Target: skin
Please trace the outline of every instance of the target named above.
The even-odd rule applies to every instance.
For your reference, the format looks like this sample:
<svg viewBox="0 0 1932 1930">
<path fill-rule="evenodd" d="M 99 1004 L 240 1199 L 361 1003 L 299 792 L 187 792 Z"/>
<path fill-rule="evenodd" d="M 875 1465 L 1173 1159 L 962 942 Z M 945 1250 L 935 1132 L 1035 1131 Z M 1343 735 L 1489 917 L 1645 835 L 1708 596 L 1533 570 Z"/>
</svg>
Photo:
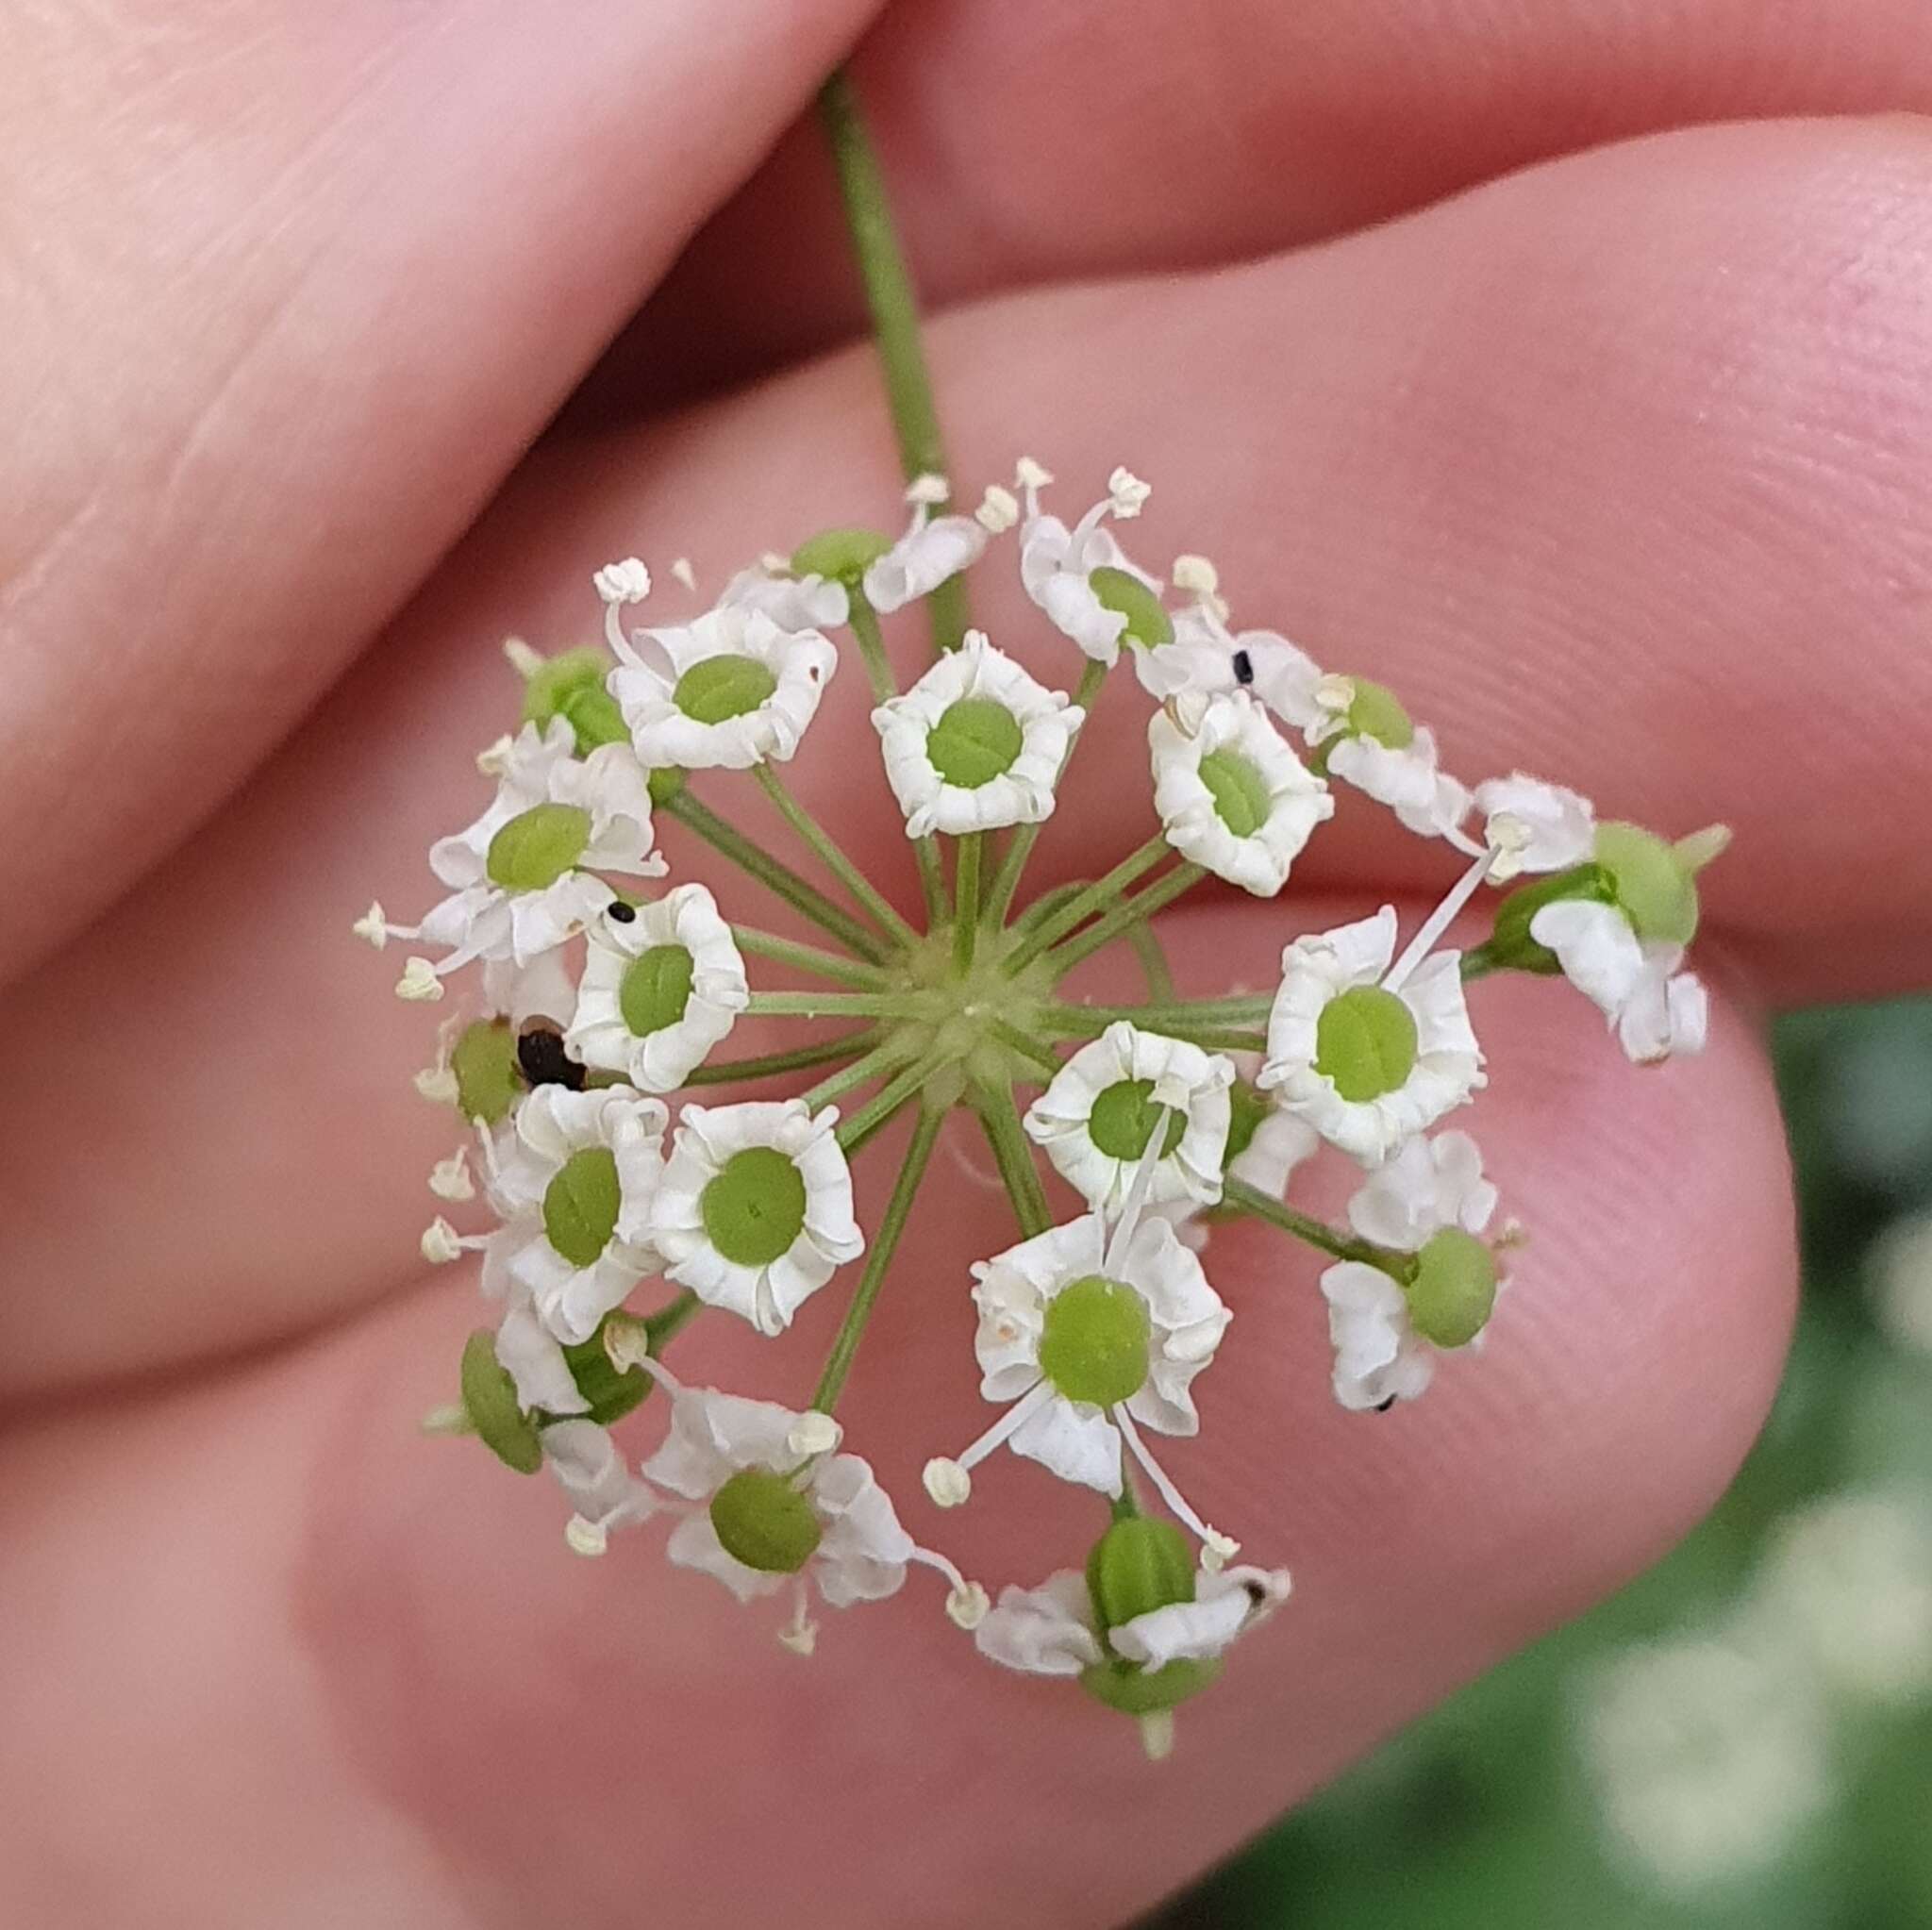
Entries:
<svg viewBox="0 0 1932 1930">
<path fill-rule="evenodd" d="M 927 2 L 872 22 L 858 0 L 409 8 L 16 6 L 1 66 L 0 812 L 6 839 L 5 1015 L 14 1101 L 0 1117 L 1 1696 L 0 1917 L 42 1924 L 606 1923 L 1099 1926 L 1141 1911 L 1419 1709 L 1647 1563 L 1709 1505 L 1751 1439 L 1779 1372 L 1794 1273 L 1785 1155 L 1758 1035 L 1771 1005 L 1918 984 L 1932 940 L 1927 535 L 1932 60 L 1916 5 L 1726 1 L 1304 9 Z M 557 648 L 591 634 L 590 571 L 615 555 L 691 556 L 706 587 L 812 516 L 894 521 L 890 448 L 863 347 L 796 361 L 856 325 L 799 114 L 821 73 L 863 35 L 858 65 L 935 295 L 934 358 L 961 479 L 1002 477 L 1023 447 L 1058 470 L 1075 514 L 1120 459 L 1158 486 L 1131 543 L 1149 563 L 1207 548 L 1243 617 L 1398 688 L 1460 772 L 1542 770 L 1674 834 L 1722 816 L 1740 835 L 1707 889 L 1711 1049 L 1661 1073 L 1636 1073 L 1560 985 L 1486 984 L 1476 1004 L 1493 1076 L 1474 1122 L 1510 1210 L 1535 1230 L 1488 1347 L 1389 1418 L 1335 1409 L 1313 1261 L 1258 1227 L 1217 1232 L 1209 1265 L 1238 1321 L 1173 1467 L 1210 1516 L 1296 1573 L 1297 1599 L 1184 1721 L 1176 1761 L 1151 1773 L 1127 1728 L 1076 1695 L 989 1672 L 916 1581 L 900 1606 L 829 1622 L 808 1665 L 637 1533 L 593 1568 L 565 1554 L 555 1490 L 414 1433 L 479 1316 L 473 1287 L 411 1263 L 449 1126 L 408 1090 L 435 1025 L 344 933 L 373 890 L 404 916 L 427 898 L 421 849 L 476 807 L 468 757 L 508 721 L 505 631 Z M 841 1413 L 919 1532 L 995 1585 L 1079 1559 L 1094 1510 L 1005 1460 L 943 1521 L 917 1496 L 919 1462 L 977 1432 L 965 1266 L 1011 1236 L 966 1132 L 925 1195 Z M 1183 986 L 1261 985 L 1283 939 L 1392 900 L 1411 921 L 1449 881 L 1443 857 L 1346 806 L 1274 907 L 1199 893 L 1166 922 Z M 1097 869 L 1146 835 L 1138 699 L 1109 690 L 1032 882 Z M 793 774 L 800 792 L 909 902 L 910 874 L 852 674 L 838 680 Z M 794 1401 L 837 1317 L 835 1288 L 783 1351 L 701 1322 L 675 1356 L 691 1376 Z M 994 564 L 978 614 L 1043 676 L 1073 675 Z M 860 1161 L 860 1217 L 876 1219 L 896 1133 Z"/>
</svg>

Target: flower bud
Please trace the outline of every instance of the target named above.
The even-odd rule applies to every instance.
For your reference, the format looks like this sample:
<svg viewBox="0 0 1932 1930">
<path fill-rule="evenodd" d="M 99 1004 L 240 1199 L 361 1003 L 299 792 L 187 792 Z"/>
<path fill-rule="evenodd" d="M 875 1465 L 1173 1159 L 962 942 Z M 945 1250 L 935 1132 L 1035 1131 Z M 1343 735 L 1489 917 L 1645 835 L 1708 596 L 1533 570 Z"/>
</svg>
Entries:
<svg viewBox="0 0 1932 1930">
<path fill-rule="evenodd" d="M 1091 1549 L 1085 1568 L 1088 1587 L 1102 1633 L 1156 1609 L 1195 1600 L 1196 1576 L 1187 1542 L 1179 1529 L 1167 1521 L 1132 1515 L 1113 1522 Z"/>
<path fill-rule="evenodd" d="M 1480 1240 L 1457 1226 L 1436 1232 L 1417 1253 L 1414 1276 L 1404 1285 L 1415 1331 L 1438 1347 L 1454 1348 L 1469 1344 L 1485 1326 L 1493 1308 L 1497 1287 L 1496 1264 L 1491 1251 Z"/>
<path fill-rule="evenodd" d="M 843 583 L 850 590 L 856 589 L 871 564 L 892 548 L 892 540 L 874 531 L 858 528 L 837 528 L 821 533 L 802 543 L 792 555 L 790 567 L 797 576 L 815 575 Z"/>
<path fill-rule="evenodd" d="M 539 660 L 526 678 L 521 720 L 544 728 L 555 716 L 562 715 L 574 728 L 578 755 L 585 756 L 604 743 L 629 741 L 629 734 L 618 707 L 607 690 L 605 680 L 612 665 L 606 653 L 594 647 L 583 647 Z"/>
<path fill-rule="evenodd" d="M 1663 840 L 1635 824 L 1607 822 L 1597 828 L 1594 850 L 1595 861 L 1608 877 L 1616 901 L 1640 939 L 1687 946 L 1694 935 L 1699 918 L 1699 905 L 1693 872 Z"/>
</svg>

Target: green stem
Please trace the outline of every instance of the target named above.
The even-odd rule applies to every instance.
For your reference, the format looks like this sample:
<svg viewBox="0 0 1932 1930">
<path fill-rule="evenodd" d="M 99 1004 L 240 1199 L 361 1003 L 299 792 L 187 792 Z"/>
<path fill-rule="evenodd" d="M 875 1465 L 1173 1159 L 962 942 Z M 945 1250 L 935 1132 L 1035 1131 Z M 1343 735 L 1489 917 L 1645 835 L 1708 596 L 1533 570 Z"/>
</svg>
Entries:
<svg viewBox="0 0 1932 1930">
<path fill-rule="evenodd" d="M 695 798 L 687 786 L 661 807 L 672 816 L 859 957 L 876 965 L 886 957 L 879 938 L 798 874 L 769 855 Z"/>
<path fill-rule="evenodd" d="M 1005 923 L 1028 857 L 1043 827 L 1041 823 L 1019 825 L 1014 832 L 986 903 L 985 923 L 996 929 Z M 1071 759 L 1091 721 L 1093 705 L 1106 675 L 1107 666 L 1091 658 L 1086 662 L 1074 700 L 1088 715 L 1063 755 L 1056 780 L 1056 790 L 1065 776 Z"/>
<path fill-rule="evenodd" d="M 875 701 L 884 704 L 897 693 L 897 684 L 891 668 L 875 611 L 855 585 L 848 588 L 849 605 L 848 622 L 858 643 Z M 929 834 L 913 841 L 929 926 L 940 923 L 946 904 L 942 866 L 936 838 Z"/>
<path fill-rule="evenodd" d="M 799 1096 L 811 1113 L 886 1072 L 905 1058 L 906 1047 L 902 1038 L 890 1037 L 858 1060 L 824 1078 Z"/>
<path fill-rule="evenodd" d="M 1501 970 L 1507 969 L 1500 960 L 1490 955 L 1487 944 L 1467 950 L 1462 954 L 1459 970 L 1462 980 L 1466 983 Z"/>
<path fill-rule="evenodd" d="M 799 836 L 848 890 L 857 903 L 891 937 L 906 945 L 917 944 L 919 935 L 869 881 L 856 864 L 794 797 L 770 764 L 755 766 L 754 775 L 765 794 Z"/>
<path fill-rule="evenodd" d="M 741 951 L 833 981 L 858 988 L 877 987 L 885 982 L 883 973 L 875 966 L 840 957 L 824 950 L 735 923 L 730 932 Z"/>
<path fill-rule="evenodd" d="M 954 957 L 956 972 L 962 976 L 971 969 L 978 930 L 980 880 L 984 833 L 973 830 L 958 839 L 955 875 Z"/>
<path fill-rule="evenodd" d="M 997 1019 L 991 1022 L 992 1034 L 1017 1054 L 1045 1072 L 1049 1077 L 1057 1075 L 1062 1067 L 1062 1061 L 1045 1043 L 1008 1022 Z"/>
<path fill-rule="evenodd" d="M 1121 893 L 1170 851 L 1164 835 L 1158 835 L 1128 855 L 1101 878 L 1073 896 L 1029 932 L 1025 940 L 1008 958 L 1005 970 L 1015 974 L 1089 917 L 1119 907 Z"/>
<path fill-rule="evenodd" d="M 687 1076 L 686 1086 L 700 1087 L 758 1079 L 781 1073 L 810 1069 L 864 1053 L 878 1040 L 878 1029 L 869 1026 L 786 1051 L 732 1060 L 717 1061 L 700 1066 Z"/>
<path fill-rule="evenodd" d="M 1166 1016 L 1158 1007 L 1090 1007 L 1067 1005 L 1047 1006 L 1041 1013 L 1041 1023 L 1055 1038 L 1097 1038 L 1110 1025 L 1124 1021 L 1143 1031 L 1192 1042 L 1208 1050 L 1228 1052 L 1266 1051 L 1265 1033 L 1231 1027 L 1219 1027 Z"/>
<path fill-rule="evenodd" d="M 835 1337 L 810 1406 L 821 1412 L 831 1412 L 843 1387 L 945 1117 L 944 1108 L 924 1109 L 854 1295 Z"/>
<path fill-rule="evenodd" d="M 1172 974 L 1163 946 L 1151 924 L 1144 923 L 1130 928 L 1126 939 L 1139 959 L 1151 999 L 1158 1001 L 1172 1000 L 1174 990 Z"/>
<path fill-rule="evenodd" d="M 840 1147 L 849 1157 L 883 1128 L 905 1104 L 908 1102 L 947 1060 L 947 1053 L 935 1053 L 914 1061 L 885 1086 L 870 1102 L 839 1124 L 835 1136 Z"/>
<path fill-rule="evenodd" d="M 879 992 L 808 991 L 752 991 L 745 1009 L 748 1014 L 762 1016 L 812 1017 L 830 1015 L 854 1015 L 875 1018 L 900 1016 L 900 995 Z"/>
<path fill-rule="evenodd" d="M 920 333 L 917 299 L 895 231 L 877 158 L 870 141 L 851 81 L 842 69 L 835 72 L 822 88 L 817 105 L 835 165 L 845 217 L 868 306 L 905 477 L 908 483 L 922 474 L 950 475 Z M 971 624 L 963 578 L 956 575 L 927 600 L 936 651 L 956 648 Z"/>
<path fill-rule="evenodd" d="M 1009 1085 L 975 1087 L 974 1103 L 1023 1236 L 1032 1238 L 1052 1226 L 1052 1216 Z"/>
<path fill-rule="evenodd" d="M 1185 893 L 1207 874 L 1203 867 L 1185 860 L 1097 923 L 1050 954 L 1047 961 L 1058 981 L 1135 924 L 1148 919 Z"/>
<path fill-rule="evenodd" d="M 1223 1205 L 1254 1216 L 1338 1259 L 1356 1261 L 1373 1265 L 1401 1282 L 1409 1267 L 1409 1258 L 1334 1229 L 1323 1222 L 1300 1212 L 1244 1181 L 1229 1176 L 1224 1182 Z"/>
<path fill-rule="evenodd" d="M 649 1349 L 654 1358 L 700 1310 L 703 1304 L 695 1292 L 688 1289 L 681 1290 L 672 1301 L 643 1321 Z"/>
</svg>

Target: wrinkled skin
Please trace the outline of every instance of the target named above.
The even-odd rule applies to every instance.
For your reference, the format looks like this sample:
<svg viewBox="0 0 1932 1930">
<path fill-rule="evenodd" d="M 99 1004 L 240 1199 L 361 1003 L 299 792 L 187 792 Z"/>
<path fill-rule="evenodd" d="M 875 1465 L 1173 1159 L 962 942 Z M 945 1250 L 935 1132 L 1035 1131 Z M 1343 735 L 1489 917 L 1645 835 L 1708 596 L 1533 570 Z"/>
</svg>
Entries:
<svg viewBox="0 0 1932 1930">
<path fill-rule="evenodd" d="M 1786 1161 L 1759 1036 L 1768 1006 L 1913 984 L 1930 945 L 1932 320 L 1932 54 L 1918 0 L 1557 0 L 1306 8 L 926 0 L 874 18 L 864 0 L 508 0 L 495 7 L 22 0 L 0 34 L 0 672 L 1 951 L 11 1101 L 0 1117 L 1 1918 L 33 1925 L 508 1925 L 1100 1926 L 1147 1906 L 1410 1715 L 1654 1558 L 1717 1494 L 1757 1426 L 1780 1366 L 1794 1274 Z M 1314 1265 L 1259 1228 L 1217 1232 L 1209 1265 L 1237 1319 L 1174 1465 L 1210 1515 L 1296 1572 L 1297 1598 L 1183 1722 L 1176 1760 L 1150 1772 L 1128 1726 L 1074 1693 L 989 1672 L 923 1590 L 830 1622 L 809 1665 L 636 1533 L 594 1567 L 565 1553 L 558 1494 L 413 1428 L 449 1392 L 475 1289 L 412 1265 L 425 1171 L 453 1139 L 407 1085 L 435 1023 L 345 932 L 373 890 L 403 916 L 428 901 L 421 851 L 479 801 L 468 757 L 506 722 L 505 631 L 557 648 L 593 633 L 591 570 L 616 555 L 691 557 L 705 583 L 824 519 L 897 522 L 890 441 L 810 130 L 792 127 L 822 72 L 854 43 L 938 316 L 931 343 L 961 480 L 975 489 L 1028 449 L 1066 478 L 1055 506 L 1076 514 L 1119 459 L 1158 485 L 1133 540 L 1147 563 L 1208 549 L 1245 617 L 1397 687 L 1470 778 L 1522 764 L 1674 833 L 1724 816 L 1740 836 L 1707 885 L 1711 1050 L 1661 1074 L 1631 1072 L 1583 1002 L 1552 984 L 1482 986 L 1495 1079 L 1473 1119 L 1508 1204 L 1535 1231 L 1487 1351 L 1387 1418 L 1335 1410 Z M 1010 1237 L 963 1131 L 854 1374 L 847 1421 L 918 1528 L 994 1584 L 1079 1559 L 1093 1510 L 1002 1461 L 963 1515 L 936 1521 L 915 1487 L 920 1459 L 977 1431 L 965 1264 Z M 1168 923 L 1185 985 L 1261 984 L 1282 940 L 1395 897 L 1411 916 L 1451 875 L 1443 857 L 1346 807 L 1274 906 L 1201 894 Z M 1096 870 L 1147 829 L 1139 695 L 1108 690 L 1036 877 Z M 850 668 L 795 766 L 800 788 L 902 890 L 911 873 Z M 794 1400 L 837 1313 L 828 1291 L 777 1351 L 714 1319 L 679 1348 L 692 1373 Z M 979 603 L 995 639 L 1064 684 L 1075 670 L 998 564 Z M 860 1162 L 861 1208 L 876 1217 L 892 1140 Z"/>
</svg>

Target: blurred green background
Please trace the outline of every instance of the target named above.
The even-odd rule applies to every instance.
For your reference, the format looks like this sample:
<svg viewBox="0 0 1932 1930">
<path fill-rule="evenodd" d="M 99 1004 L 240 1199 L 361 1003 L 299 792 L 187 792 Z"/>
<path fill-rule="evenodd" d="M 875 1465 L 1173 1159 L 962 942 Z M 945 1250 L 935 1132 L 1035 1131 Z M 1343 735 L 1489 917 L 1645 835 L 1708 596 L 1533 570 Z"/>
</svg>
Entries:
<svg viewBox="0 0 1932 1930">
<path fill-rule="evenodd" d="M 1801 1194 L 1805 1305 L 1782 1392 L 1761 1439 L 1714 1515 L 1656 1569 L 1587 1617 L 1494 1672 L 1395 1739 L 1161 1916 L 1157 1930 L 1921 1930 L 1932 1925 L 1932 999 L 1802 1012 L 1780 1023 L 1774 1044 Z"/>
</svg>

